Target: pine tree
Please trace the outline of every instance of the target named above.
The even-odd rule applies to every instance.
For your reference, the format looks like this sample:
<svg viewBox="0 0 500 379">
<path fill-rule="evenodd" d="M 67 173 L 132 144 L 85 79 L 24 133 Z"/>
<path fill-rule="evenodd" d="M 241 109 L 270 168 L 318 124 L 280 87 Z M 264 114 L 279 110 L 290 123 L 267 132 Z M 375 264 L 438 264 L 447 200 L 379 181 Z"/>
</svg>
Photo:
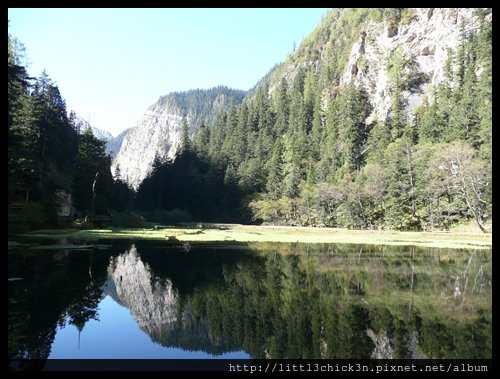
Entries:
<svg viewBox="0 0 500 379">
<path fill-rule="evenodd" d="M 321 182 L 324 181 L 332 182 L 335 180 L 337 171 L 341 165 L 341 160 L 339 152 L 340 145 L 338 140 L 339 134 L 338 126 L 336 117 L 338 105 L 338 103 L 335 99 L 329 101 L 327 112 L 324 131 L 322 137 L 322 143 L 320 149 L 321 153 L 320 162 L 318 163 L 317 174 L 317 180 Z"/>
<path fill-rule="evenodd" d="M 388 63 L 389 85 L 389 93 L 391 97 L 391 111 L 388 119 L 390 127 L 392 140 L 395 140 L 399 138 L 403 135 L 406 125 L 405 105 L 403 99 L 402 94 L 404 87 L 403 71 L 405 62 L 404 63 L 403 51 L 400 45 L 399 47 L 395 49 L 390 58 Z"/>
<path fill-rule="evenodd" d="M 282 155 L 283 155 L 281 139 L 277 139 L 274 145 L 273 152 L 271 157 L 267 164 L 268 176 L 266 182 L 266 190 L 269 196 L 273 200 L 278 200 L 281 194 L 282 178 Z"/>
<path fill-rule="evenodd" d="M 478 80 L 476 103 L 475 107 L 479 118 L 479 123 L 477 133 L 477 139 L 479 146 L 481 158 L 487 163 L 491 172 L 492 131 L 492 32 L 491 23 L 484 22 L 484 15 L 481 22 L 481 28 L 477 36 L 477 41 L 475 45 L 478 65 L 481 70 Z"/>
<path fill-rule="evenodd" d="M 19 50 L 19 45 L 9 34 L 8 39 L 8 191 L 10 200 L 14 194 L 14 187 L 33 187 L 37 180 L 38 162 L 39 162 L 37 153 L 38 139 L 37 129 L 33 121 L 32 110 L 33 105 L 32 99 L 29 95 L 30 85 L 30 79 L 27 74 L 26 69 L 21 63 L 21 59 Z"/>
<path fill-rule="evenodd" d="M 193 138 L 193 144 L 194 150 L 198 156 L 204 159 L 208 159 L 209 154 L 210 132 L 211 129 L 208 128 L 202 123 L 197 130 Z"/>
<path fill-rule="evenodd" d="M 436 95 L 434 95 L 430 101 L 427 96 L 424 100 L 422 104 L 416 112 L 416 121 L 418 132 L 418 139 L 419 143 L 434 142 L 440 142 L 441 134 L 445 127 L 445 123 L 443 117 L 443 113 L 438 104 Z"/>
<path fill-rule="evenodd" d="M 386 220 L 390 225 L 399 229 L 411 229 L 416 230 L 420 229 L 420 221 L 417 215 L 416 200 L 416 195 L 415 191 L 417 178 L 415 177 L 414 148 L 408 138 L 399 138 L 388 146 L 385 152 L 385 159 L 387 166 L 387 171 L 389 180 L 388 184 L 386 200 L 387 207 Z"/>
<path fill-rule="evenodd" d="M 322 109 L 321 105 L 322 101 L 322 95 L 321 91 L 318 91 L 315 97 L 313 112 L 313 117 L 311 135 L 310 139 L 311 143 L 311 155 L 314 162 L 318 162 L 320 159 L 320 153 L 321 139 L 323 134 L 324 122 L 324 118 Z"/>
<path fill-rule="evenodd" d="M 289 109 L 288 86 L 287 82 L 284 77 L 280 83 L 276 93 L 273 97 L 274 101 L 274 113 L 276 114 L 275 127 L 275 137 L 281 137 L 288 129 Z"/>
<path fill-rule="evenodd" d="M 349 171 L 353 171 L 360 168 L 361 160 L 361 150 L 364 139 L 364 122 L 367 113 L 366 104 L 362 104 L 361 94 L 354 84 L 350 83 L 345 90 L 340 93 L 337 99 L 338 105 L 338 109 L 335 117 L 339 132 L 338 136 L 338 140 L 341 147 L 341 155 L 342 165 Z"/>
<path fill-rule="evenodd" d="M 111 188 L 113 181 L 110 170 L 110 159 L 105 152 L 104 143 L 93 136 L 91 129 L 89 128 L 83 134 L 79 136 L 79 146 L 76 161 L 75 174 L 73 182 L 73 195 L 75 208 L 82 212 L 90 212 L 92 208 L 92 201 L 93 193 L 92 188 L 97 172 L 99 174 L 95 190 L 96 195 L 95 208 L 96 213 L 100 213 L 105 212 L 108 208 L 111 195 Z"/>
<path fill-rule="evenodd" d="M 182 123 L 181 130 L 181 138 L 179 147 L 178 151 L 178 155 L 180 155 L 184 153 L 192 151 L 192 146 L 188 128 L 187 121 L 184 119 Z"/>
<path fill-rule="evenodd" d="M 295 150 L 293 145 L 295 141 L 287 135 L 283 138 L 284 145 L 282 158 L 283 162 L 282 166 L 283 178 L 283 186 L 282 191 L 283 195 L 288 197 L 293 198 L 297 196 L 299 192 L 299 184 L 301 179 L 300 166 L 300 157 L 295 154 Z"/>
</svg>

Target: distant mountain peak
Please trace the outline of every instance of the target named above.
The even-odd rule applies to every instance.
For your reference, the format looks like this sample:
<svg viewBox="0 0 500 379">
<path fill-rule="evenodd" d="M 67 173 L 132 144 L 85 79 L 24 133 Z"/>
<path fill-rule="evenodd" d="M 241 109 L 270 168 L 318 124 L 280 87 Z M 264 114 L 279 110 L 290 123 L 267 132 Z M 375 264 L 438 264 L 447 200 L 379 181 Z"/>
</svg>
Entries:
<svg viewBox="0 0 500 379">
<path fill-rule="evenodd" d="M 105 130 L 98 128 L 87 123 L 85 128 L 80 132 L 82 132 L 89 128 L 91 129 L 94 136 L 98 139 L 107 142 L 113 139 L 114 138 L 112 134 Z"/>
<path fill-rule="evenodd" d="M 123 141 L 127 134 L 129 132 L 134 128 L 132 127 L 123 131 L 117 136 L 108 140 L 106 143 L 106 151 L 111 157 L 113 159 L 115 158 L 119 151 L 123 142 Z"/>
<path fill-rule="evenodd" d="M 71 122 L 74 124 L 79 134 L 81 134 L 90 128 L 93 134 L 97 139 L 107 142 L 115 138 L 111 133 L 107 131 L 91 125 L 89 122 L 73 112 L 71 112 L 70 115 Z"/>
<path fill-rule="evenodd" d="M 219 111 L 224 111 L 233 103 L 238 106 L 246 95 L 246 91 L 231 89 L 222 85 L 209 89 L 197 89 L 181 92 L 173 92 L 160 97 L 155 103 L 148 108 L 136 127 L 129 131 L 124 138 L 119 151 L 113 163 L 112 171 L 115 172 L 117 165 L 120 169 L 120 175 L 123 180 L 136 189 L 151 171 L 153 163 L 156 157 L 165 158 L 174 158 L 180 143 L 182 126 L 183 122 L 187 123 L 190 135 L 203 123 L 208 125 L 212 122 Z"/>
</svg>

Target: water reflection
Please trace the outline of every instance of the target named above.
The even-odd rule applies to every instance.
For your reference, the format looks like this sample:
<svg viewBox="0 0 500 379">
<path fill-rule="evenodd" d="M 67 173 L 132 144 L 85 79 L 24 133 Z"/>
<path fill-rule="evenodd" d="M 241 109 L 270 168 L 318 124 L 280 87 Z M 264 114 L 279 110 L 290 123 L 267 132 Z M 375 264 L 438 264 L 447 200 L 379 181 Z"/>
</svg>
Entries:
<svg viewBox="0 0 500 379">
<path fill-rule="evenodd" d="M 129 309 L 115 318 L 131 317 L 134 321 L 123 326 L 123 333 L 132 335 L 135 329 L 144 331 L 149 338 L 136 340 L 137 347 L 148 352 L 149 344 L 179 349 L 192 358 L 236 352 L 257 358 L 491 358 L 491 251 L 468 251 L 407 247 L 337 245 L 262 244 L 236 248 L 220 246 L 194 246 L 187 254 L 181 247 L 146 244 L 115 247 L 107 251 L 76 251 L 69 254 L 18 251 L 9 252 L 9 277 L 23 277 L 23 281 L 9 282 L 9 358 L 48 358 L 64 330 L 73 326 L 81 333 L 95 333 L 92 339 L 98 356 L 100 343 L 113 350 L 113 343 L 106 340 L 105 320 L 99 322 L 100 316 L 107 317 L 105 298 Z M 168 357 L 172 350 L 163 350 Z"/>
<path fill-rule="evenodd" d="M 108 268 L 108 277 L 104 287 L 104 294 L 109 295 L 118 303 L 129 309 L 138 326 L 150 336 L 151 340 L 166 347 L 178 346 L 191 351 L 201 350 L 217 355 L 239 349 L 235 340 L 225 334 L 214 334 L 205 320 L 194 317 L 189 302 L 180 298 L 179 289 L 174 287 L 168 272 L 161 277 L 154 273 L 148 263 L 144 263 L 133 244 L 132 247 L 119 256 L 111 258 Z M 176 260 L 187 259 L 178 252 L 172 254 L 175 259 L 158 258 L 159 252 L 154 252 L 145 255 L 144 261 L 149 257 L 151 262 L 166 266 L 167 271 L 175 270 L 183 272 L 183 268 L 176 268 Z"/>
<path fill-rule="evenodd" d="M 148 265 L 143 263 L 134 244 L 127 252 L 112 258 L 108 267 L 108 277 L 104 287 L 104 292 L 110 295 L 116 302 L 125 306 L 130 310 L 139 327 L 152 336 L 161 334 L 162 330 L 172 330 L 178 318 L 179 307 L 178 292 L 173 288 L 171 280 L 167 278 L 155 278 Z"/>
</svg>

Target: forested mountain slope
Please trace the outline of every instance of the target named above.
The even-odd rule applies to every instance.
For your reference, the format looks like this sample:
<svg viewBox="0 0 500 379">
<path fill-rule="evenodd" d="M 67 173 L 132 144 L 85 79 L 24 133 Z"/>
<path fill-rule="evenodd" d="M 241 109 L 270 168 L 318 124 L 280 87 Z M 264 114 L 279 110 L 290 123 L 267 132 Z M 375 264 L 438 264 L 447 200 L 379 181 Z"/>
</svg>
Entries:
<svg viewBox="0 0 500 379">
<path fill-rule="evenodd" d="M 292 225 L 337 226 L 361 228 L 389 227 L 400 229 L 444 228 L 459 220 L 474 218 L 481 228 L 490 216 L 491 194 L 491 9 L 391 9 L 339 9 L 330 11 L 319 25 L 286 60 L 263 79 L 242 104 L 219 114 L 208 127 L 199 129 L 183 151 L 185 157 L 177 164 L 186 170 L 184 175 L 177 173 L 176 163 L 166 162 L 164 170 L 158 161 L 154 173 L 138 191 L 139 204 L 149 209 L 178 207 L 201 218 L 204 213 L 194 207 L 189 195 L 176 196 L 176 189 L 170 183 L 174 174 L 178 188 L 190 188 L 196 183 L 230 185 L 237 190 L 240 207 L 232 219 L 251 217 L 254 221 Z M 192 196 L 206 196 L 203 202 L 223 208 L 228 200 L 199 190 Z"/>
<path fill-rule="evenodd" d="M 21 227 L 56 225 L 71 215 L 61 211 L 73 207 L 78 215 L 101 214 L 114 210 L 137 211 L 148 220 L 167 223 L 194 220 L 360 228 L 392 228 L 404 230 L 443 229 L 462 221 L 474 220 L 483 232 L 491 218 L 492 190 L 492 10 L 488 8 L 374 8 L 358 9 L 331 9 L 316 28 L 284 62 L 275 66 L 248 92 L 221 87 L 167 94 L 150 107 L 137 125 L 125 135 L 111 171 L 105 143 L 84 128 L 86 123 L 68 110 L 56 84 L 44 73 L 38 78 L 30 78 L 22 59 L 22 51 L 10 35 L 8 42 L 8 186 L 9 220 Z M 130 192 L 125 182 L 138 191 Z"/>
<path fill-rule="evenodd" d="M 164 159 L 174 157 L 181 140 L 183 124 L 187 125 L 190 136 L 200 124 L 212 122 L 217 112 L 227 109 L 231 103 L 239 104 L 245 95 L 244 91 L 235 90 L 221 86 L 206 90 L 192 90 L 184 92 L 174 92 L 162 97 L 146 111 L 143 117 L 138 123 L 124 138 L 113 164 L 113 168 L 116 177 L 116 168 L 119 168 L 120 177 L 132 187 L 137 188 L 144 178 L 151 172 L 155 158 Z"/>
</svg>

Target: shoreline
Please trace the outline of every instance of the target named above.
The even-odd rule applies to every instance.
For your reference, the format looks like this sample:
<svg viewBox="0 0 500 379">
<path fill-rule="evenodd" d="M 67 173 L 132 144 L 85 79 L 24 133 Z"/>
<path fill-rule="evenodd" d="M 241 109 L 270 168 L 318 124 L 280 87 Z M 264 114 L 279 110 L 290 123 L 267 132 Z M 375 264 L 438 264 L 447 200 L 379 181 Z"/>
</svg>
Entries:
<svg viewBox="0 0 500 379">
<path fill-rule="evenodd" d="M 237 224 L 210 224 L 204 223 L 186 227 L 134 228 L 113 228 L 72 231 L 64 230 L 41 230 L 19 235 L 25 237 L 32 237 L 52 239 L 62 238 L 79 240 L 100 239 L 127 239 L 192 242 L 272 242 L 369 244 L 376 245 L 410 245 L 427 247 L 463 249 L 492 249 L 492 233 L 486 234 L 481 232 L 453 231 L 417 232 L 377 230 L 355 230 L 331 228 L 245 225 Z"/>
</svg>

